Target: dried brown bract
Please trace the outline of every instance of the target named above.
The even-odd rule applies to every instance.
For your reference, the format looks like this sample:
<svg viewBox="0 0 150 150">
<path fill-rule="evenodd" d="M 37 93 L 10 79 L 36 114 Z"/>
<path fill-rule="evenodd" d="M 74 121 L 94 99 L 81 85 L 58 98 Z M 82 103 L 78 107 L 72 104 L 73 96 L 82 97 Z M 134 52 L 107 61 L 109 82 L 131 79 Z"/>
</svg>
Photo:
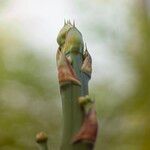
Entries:
<svg viewBox="0 0 150 150">
<path fill-rule="evenodd" d="M 83 72 L 91 76 L 92 68 L 92 59 L 88 51 L 86 50 L 84 55 L 84 59 L 81 69 Z"/>
<path fill-rule="evenodd" d="M 96 110 L 95 112 L 94 108 L 91 108 L 87 114 L 86 115 L 82 126 L 79 132 L 75 135 L 73 139 L 73 143 L 82 142 L 87 142 L 92 143 L 94 144 L 96 140 L 98 129 L 98 123 L 96 115 Z"/>
<path fill-rule="evenodd" d="M 61 86 L 71 82 L 75 83 L 73 84 L 81 85 L 81 84 L 76 75 L 69 61 L 66 57 L 64 53 L 59 50 L 61 49 L 58 49 L 56 57 L 57 57 L 57 61 L 58 75 L 59 82 Z"/>
</svg>

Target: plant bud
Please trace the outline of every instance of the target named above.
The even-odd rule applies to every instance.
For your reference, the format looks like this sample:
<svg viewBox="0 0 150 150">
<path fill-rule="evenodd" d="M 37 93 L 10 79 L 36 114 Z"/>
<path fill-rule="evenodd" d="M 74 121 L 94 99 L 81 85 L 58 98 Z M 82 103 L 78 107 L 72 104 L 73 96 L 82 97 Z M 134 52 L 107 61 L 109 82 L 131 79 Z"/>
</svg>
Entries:
<svg viewBox="0 0 150 150">
<path fill-rule="evenodd" d="M 58 42 L 59 46 L 62 46 L 65 42 L 66 36 L 68 32 L 70 29 L 71 27 L 72 29 L 72 25 L 69 23 L 65 23 L 63 27 L 60 31 L 57 38 L 57 44 Z"/>
<path fill-rule="evenodd" d="M 41 132 L 37 134 L 36 137 L 36 142 L 39 143 L 47 142 L 48 138 L 47 134 L 45 132 Z"/>
<path fill-rule="evenodd" d="M 69 52 L 78 53 L 76 54 L 80 53 L 83 54 L 83 50 L 84 46 L 82 35 L 78 30 L 77 28 L 73 26 L 68 32 L 66 36 L 66 38 L 64 46 L 62 47 L 62 51 L 65 53 Z"/>
<path fill-rule="evenodd" d="M 79 99 L 78 100 L 80 105 L 84 107 L 85 105 L 89 103 L 93 103 L 92 99 L 88 96 L 90 95 L 88 95 L 84 96 L 79 97 Z"/>
</svg>

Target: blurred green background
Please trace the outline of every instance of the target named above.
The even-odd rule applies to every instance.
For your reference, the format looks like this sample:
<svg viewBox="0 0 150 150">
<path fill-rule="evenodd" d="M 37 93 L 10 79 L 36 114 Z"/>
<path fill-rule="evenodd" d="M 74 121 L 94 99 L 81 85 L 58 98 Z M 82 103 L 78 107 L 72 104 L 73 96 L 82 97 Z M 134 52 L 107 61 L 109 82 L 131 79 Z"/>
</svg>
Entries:
<svg viewBox="0 0 150 150">
<path fill-rule="evenodd" d="M 0 0 L 0 150 L 25 150 L 29 149 L 36 150 L 37 146 L 35 140 L 36 133 L 42 130 L 48 133 L 49 139 L 49 147 L 53 150 L 58 150 L 60 144 L 62 128 L 62 112 L 55 59 L 55 55 L 57 47 L 56 38 L 59 31 L 63 24 L 63 18 L 74 20 L 75 18 L 77 26 L 82 33 L 93 59 L 93 75 L 90 84 L 90 95 L 96 99 L 96 107 L 100 125 L 98 138 L 96 144 L 95 150 L 149 150 L 150 148 L 150 60 L 150 4 L 148 0 L 135 0 L 131 1 L 127 0 L 95 0 L 91 1 L 87 0 L 79 0 L 75 1 L 63 0 L 48 1 L 36 0 Z"/>
</svg>

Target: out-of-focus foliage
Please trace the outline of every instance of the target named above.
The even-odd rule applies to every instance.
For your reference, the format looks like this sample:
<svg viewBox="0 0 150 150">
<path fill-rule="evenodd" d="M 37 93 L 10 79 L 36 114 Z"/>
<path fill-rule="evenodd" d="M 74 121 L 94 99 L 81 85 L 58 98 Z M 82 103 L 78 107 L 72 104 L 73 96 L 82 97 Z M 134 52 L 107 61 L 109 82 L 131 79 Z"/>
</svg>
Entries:
<svg viewBox="0 0 150 150">
<path fill-rule="evenodd" d="M 23 42 L 13 35 L 2 28 L 4 30 L 0 30 L 0 93 L 0 150 L 17 150 L 36 149 L 35 134 L 41 130 L 45 131 L 49 133 L 51 144 L 54 148 L 58 147 L 59 140 L 60 128 L 60 110 L 58 102 L 58 88 L 56 83 L 55 70 L 53 66 L 54 62 L 47 58 L 39 55 L 35 53 L 27 46 Z"/>
<path fill-rule="evenodd" d="M 113 104 L 112 101 L 120 98 L 110 91 L 108 86 L 99 88 L 99 92 L 96 93 L 96 97 L 99 97 L 99 101 L 97 107 L 98 113 L 100 117 L 100 132 L 98 140 L 96 149 L 115 150 L 150 150 L 150 141 L 149 143 L 150 135 L 150 128 L 149 124 L 150 118 L 150 108 L 149 110 L 150 102 L 150 19 L 148 16 L 148 12 L 146 4 L 144 0 L 142 1 L 138 1 L 135 6 L 131 12 L 133 14 L 129 17 L 132 21 L 132 27 L 135 32 L 134 38 L 128 43 L 127 42 L 127 47 L 122 48 L 129 53 L 128 54 L 132 60 L 132 65 L 136 71 L 138 79 L 137 78 L 137 83 L 134 87 L 134 91 L 131 95 L 124 98 L 120 99 L 118 104 Z M 109 101 L 112 104 L 108 104 Z"/>
<path fill-rule="evenodd" d="M 59 148 L 62 121 L 61 116 L 60 98 L 57 83 L 55 64 L 46 56 L 40 55 L 25 43 L 22 38 L 17 36 L 17 29 L 15 34 L 6 29 L 10 27 L 8 26 L 4 28 L 4 24 L 0 24 L 0 150 L 25 150 L 29 149 L 36 150 L 35 134 L 43 129 L 49 136 L 49 145 L 52 150 L 58 150 Z M 150 128 L 149 124 L 150 120 L 150 68 L 150 21 L 148 15 L 148 11 L 144 0 L 139 0 L 132 9 L 130 13 L 130 20 L 134 23 L 129 27 L 133 28 L 135 34 L 127 43 L 123 44 L 122 51 L 129 55 L 131 62 L 125 62 L 132 66 L 136 72 L 137 82 L 131 95 L 120 96 L 110 88 L 111 82 L 107 81 L 102 85 L 97 80 L 97 86 L 90 89 L 96 100 L 96 107 L 100 123 L 99 134 L 95 150 L 150 150 Z M 111 30 L 106 27 L 105 30 L 109 36 Z M 94 31 L 96 32 L 101 30 L 97 25 Z M 0 7 L 3 8 L 4 4 L 0 3 Z"/>
<path fill-rule="evenodd" d="M 1 10 L 1 9 L 5 7 L 10 1 L 11 0 L 0 0 L 0 12 Z"/>
</svg>

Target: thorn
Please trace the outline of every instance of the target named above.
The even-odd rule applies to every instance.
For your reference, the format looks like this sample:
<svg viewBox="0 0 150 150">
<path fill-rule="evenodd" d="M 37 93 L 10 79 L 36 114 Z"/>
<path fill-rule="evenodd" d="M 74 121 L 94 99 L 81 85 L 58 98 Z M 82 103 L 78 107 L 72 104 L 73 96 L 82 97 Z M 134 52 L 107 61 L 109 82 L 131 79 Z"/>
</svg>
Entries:
<svg viewBox="0 0 150 150">
<path fill-rule="evenodd" d="M 87 49 L 87 44 L 85 42 L 85 51 L 89 51 Z"/>
<path fill-rule="evenodd" d="M 75 20 L 73 20 L 73 27 L 75 27 Z"/>
<path fill-rule="evenodd" d="M 66 25 L 66 19 L 64 19 L 64 25 Z"/>
</svg>

